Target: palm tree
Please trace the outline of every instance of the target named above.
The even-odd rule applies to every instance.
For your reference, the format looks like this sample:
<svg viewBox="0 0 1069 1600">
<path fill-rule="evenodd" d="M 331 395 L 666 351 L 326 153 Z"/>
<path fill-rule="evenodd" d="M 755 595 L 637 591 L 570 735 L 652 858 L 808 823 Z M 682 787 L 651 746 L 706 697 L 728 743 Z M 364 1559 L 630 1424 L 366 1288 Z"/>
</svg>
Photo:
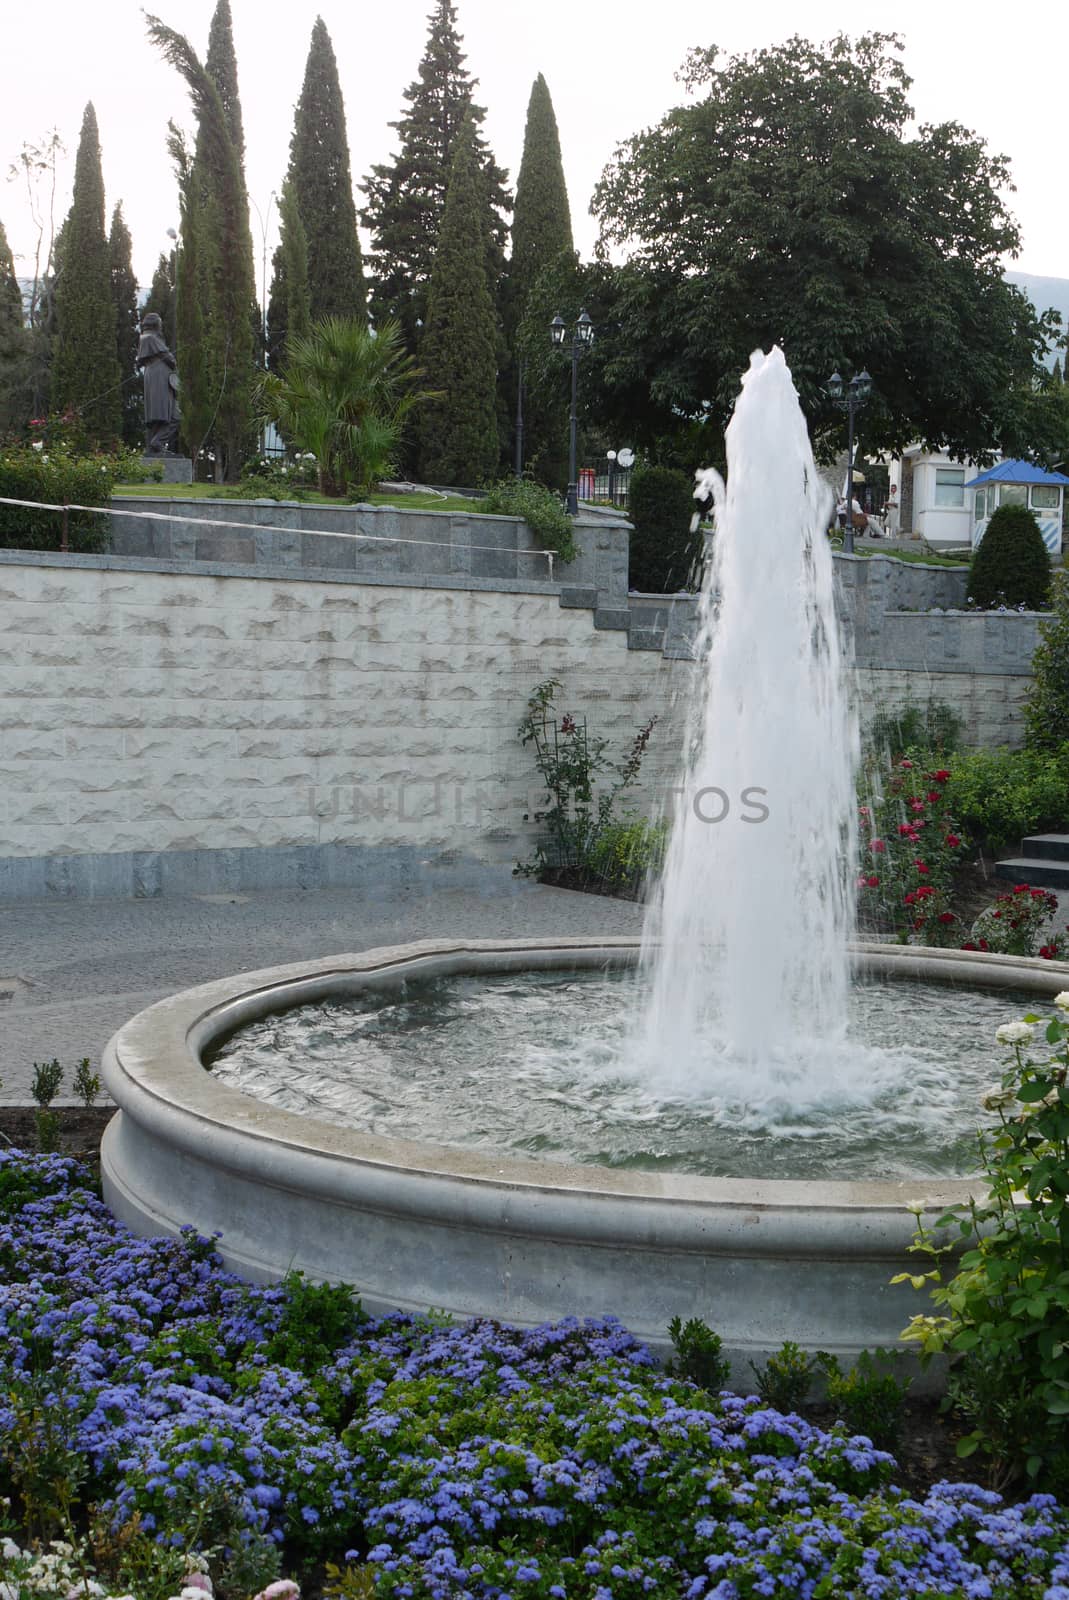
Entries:
<svg viewBox="0 0 1069 1600">
<path fill-rule="evenodd" d="M 347 495 L 354 490 L 366 492 L 394 469 L 408 414 L 431 393 L 414 387 L 423 373 L 406 353 L 399 323 L 390 320 L 371 331 L 361 319 L 335 316 L 319 319 L 306 335 L 291 337 L 286 346 L 285 372 L 264 374 L 258 390 L 263 423 L 273 423 L 296 449 L 310 452 L 317 458 L 320 492 Z"/>
</svg>

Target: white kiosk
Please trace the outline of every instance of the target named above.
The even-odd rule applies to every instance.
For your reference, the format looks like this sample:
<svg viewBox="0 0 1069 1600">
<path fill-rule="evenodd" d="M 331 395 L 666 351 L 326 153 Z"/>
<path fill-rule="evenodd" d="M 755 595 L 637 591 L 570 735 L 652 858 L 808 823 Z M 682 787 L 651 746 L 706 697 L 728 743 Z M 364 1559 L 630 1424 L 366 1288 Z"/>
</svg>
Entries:
<svg viewBox="0 0 1069 1600">
<path fill-rule="evenodd" d="M 1061 553 L 1064 497 L 1069 477 L 1057 472 L 1045 472 L 1024 460 L 1011 459 L 1003 461 L 969 481 L 965 487 L 974 491 L 971 542 L 974 549 L 982 539 L 994 510 L 1001 504 L 1015 504 L 1027 507 L 1036 515 L 1049 554 L 1056 557 Z"/>
</svg>

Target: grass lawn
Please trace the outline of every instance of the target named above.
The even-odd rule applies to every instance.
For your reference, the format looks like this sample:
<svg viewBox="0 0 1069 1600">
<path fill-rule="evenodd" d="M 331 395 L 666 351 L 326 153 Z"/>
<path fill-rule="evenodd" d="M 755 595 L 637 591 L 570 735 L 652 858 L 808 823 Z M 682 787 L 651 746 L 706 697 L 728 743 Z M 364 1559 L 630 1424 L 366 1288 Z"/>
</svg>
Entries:
<svg viewBox="0 0 1069 1600">
<path fill-rule="evenodd" d="M 884 550 L 859 547 L 855 546 L 854 554 L 863 557 L 873 557 L 878 556 L 910 563 L 932 566 L 957 567 L 968 567 L 971 558 L 967 555 L 936 554 L 924 551 L 900 550 Z"/>
<path fill-rule="evenodd" d="M 151 482 L 143 484 L 118 484 L 114 492 L 116 497 L 213 500 L 234 503 L 252 504 L 248 497 L 229 493 L 225 488 L 212 483 L 177 484 L 167 485 Z M 461 496 L 438 496 L 427 493 L 377 493 L 361 499 L 361 503 L 398 507 L 404 509 L 449 512 L 479 512 L 479 502 Z M 355 503 L 323 495 L 313 490 L 304 490 L 301 503 L 341 506 Z"/>
</svg>

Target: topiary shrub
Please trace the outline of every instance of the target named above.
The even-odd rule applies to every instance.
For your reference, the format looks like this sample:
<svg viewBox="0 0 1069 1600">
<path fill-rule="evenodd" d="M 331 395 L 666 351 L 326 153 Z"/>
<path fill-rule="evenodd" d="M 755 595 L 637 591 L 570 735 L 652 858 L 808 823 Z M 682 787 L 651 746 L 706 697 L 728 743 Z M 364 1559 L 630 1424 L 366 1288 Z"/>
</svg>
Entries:
<svg viewBox="0 0 1069 1600">
<path fill-rule="evenodd" d="M 0 452 L 0 497 L 49 505 L 75 504 L 90 507 L 106 505 L 111 497 L 118 473 L 115 459 L 105 455 L 77 456 L 62 447 L 47 449 L 16 445 Z M 61 548 L 62 518 L 58 512 L 30 510 L 20 507 L 0 506 L 0 549 L 57 550 Z M 88 511 L 68 513 L 69 547 L 74 552 L 92 552 L 106 548 L 109 536 L 108 519 Z"/>
<path fill-rule="evenodd" d="M 691 523 L 698 508 L 693 496 L 693 481 L 676 469 L 654 466 L 637 467 L 632 474 L 629 497 L 629 514 L 633 529 L 630 540 L 629 588 L 648 593 L 675 593 L 687 586 L 703 547 L 700 533 L 691 531 Z"/>
<path fill-rule="evenodd" d="M 1053 615 L 1040 624 L 1040 641 L 1032 660 L 1033 684 L 1026 707 L 1026 743 L 1032 751 L 1056 751 L 1069 745 L 1069 572 L 1064 567 L 1054 575 L 1050 588 L 1050 602 Z"/>
<path fill-rule="evenodd" d="M 1050 561 L 1037 520 L 1032 512 L 1022 505 L 1000 505 L 992 516 L 970 566 L 968 595 L 973 604 L 985 609 L 1004 606 L 1041 610 L 1045 604 L 1050 582 Z"/>
</svg>

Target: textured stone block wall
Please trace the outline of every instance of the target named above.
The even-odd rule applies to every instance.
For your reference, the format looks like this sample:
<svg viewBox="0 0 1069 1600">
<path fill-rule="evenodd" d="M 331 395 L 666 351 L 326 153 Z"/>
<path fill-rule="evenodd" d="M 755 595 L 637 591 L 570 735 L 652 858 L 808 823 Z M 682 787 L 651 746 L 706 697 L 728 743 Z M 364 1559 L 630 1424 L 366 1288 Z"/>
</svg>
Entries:
<svg viewBox="0 0 1069 1600">
<path fill-rule="evenodd" d="M 664 717 L 648 759 L 647 797 L 674 772 L 679 741 L 672 698 L 694 668 L 650 652 L 628 652 L 627 632 L 595 630 L 589 610 L 561 608 L 556 595 L 241 576 L 38 564 L 32 557 L 0 565 L 0 858 L 359 845 L 511 862 L 529 852 L 532 830 L 522 819 L 540 792 L 532 759 L 515 735 L 527 696 L 538 681 L 555 675 L 567 686 L 563 708 L 586 712 L 591 728 L 623 752 L 637 726 L 654 712 Z"/>
</svg>

